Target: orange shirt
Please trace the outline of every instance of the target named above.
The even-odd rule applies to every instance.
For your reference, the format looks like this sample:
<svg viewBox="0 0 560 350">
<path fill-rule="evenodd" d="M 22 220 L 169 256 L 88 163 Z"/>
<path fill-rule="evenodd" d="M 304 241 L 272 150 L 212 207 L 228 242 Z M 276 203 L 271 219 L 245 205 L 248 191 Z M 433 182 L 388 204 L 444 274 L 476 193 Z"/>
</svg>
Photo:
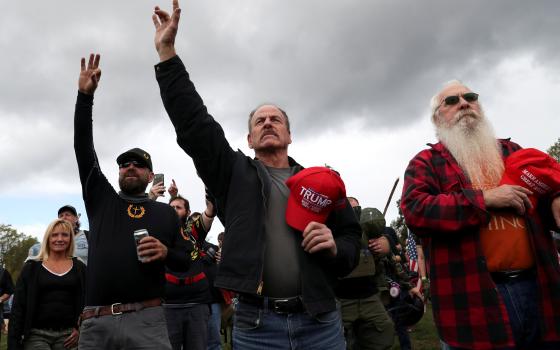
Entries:
<svg viewBox="0 0 560 350">
<path fill-rule="evenodd" d="M 526 226 L 525 219 L 521 216 L 508 212 L 490 212 L 491 219 L 487 227 L 483 227 L 480 231 L 480 238 L 483 252 L 486 257 L 488 270 L 491 272 L 528 269 L 534 266 L 534 257 Z"/>
</svg>

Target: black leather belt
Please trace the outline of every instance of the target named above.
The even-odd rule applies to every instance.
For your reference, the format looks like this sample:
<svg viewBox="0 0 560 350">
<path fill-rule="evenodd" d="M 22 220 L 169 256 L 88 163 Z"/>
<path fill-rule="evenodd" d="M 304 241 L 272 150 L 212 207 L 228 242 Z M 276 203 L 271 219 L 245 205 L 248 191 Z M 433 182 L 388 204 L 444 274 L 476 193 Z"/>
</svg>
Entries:
<svg viewBox="0 0 560 350">
<path fill-rule="evenodd" d="M 522 280 L 532 279 L 536 277 L 535 269 L 528 269 L 524 270 L 502 271 L 495 272 L 491 272 L 491 277 L 495 283 L 506 283 L 515 281 Z"/>
<path fill-rule="evenodd" d="M 240 294 L 238 300 L 242 302 L 255 306 L 262 308 L 267 308 L 272 311 L 276 313 L 282 314 L 295 313 L 301 313 L 305 311 L 305 309 L 301 297 L 281 298 L 276 298 L 255 296 L 246 294 Z"/>
</svg>

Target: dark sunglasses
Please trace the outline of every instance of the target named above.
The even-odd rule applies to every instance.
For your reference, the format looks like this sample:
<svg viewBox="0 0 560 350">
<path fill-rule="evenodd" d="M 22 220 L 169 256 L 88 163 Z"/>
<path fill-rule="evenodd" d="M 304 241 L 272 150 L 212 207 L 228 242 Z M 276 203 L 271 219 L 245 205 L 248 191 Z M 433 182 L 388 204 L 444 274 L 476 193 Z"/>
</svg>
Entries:
<svg viewBox="0 0 560 350">
<path fill-rule="evenodd" d="M 119 168 L 127 168 L 131 165 L 132 165 L 137 168 L 146 168 L 147 166 L 141 162 L 135 160 L 131 160 L 129 161 L 124 162 L 120 164 L 119 163 Z"/>
<path fill-rule="evenodd" d="M 444 103 L 449 106 L 451 105 L 455 105 L 459 102 L 461 97 L 467 102 L 472 103 L 470 102 L 474 102 L 478 100 L 478 94 L 473 92 L 469 92 L 461 95 L 456 95 L 448 96 L 444 99 L 442 103 Z"/>
</svg>

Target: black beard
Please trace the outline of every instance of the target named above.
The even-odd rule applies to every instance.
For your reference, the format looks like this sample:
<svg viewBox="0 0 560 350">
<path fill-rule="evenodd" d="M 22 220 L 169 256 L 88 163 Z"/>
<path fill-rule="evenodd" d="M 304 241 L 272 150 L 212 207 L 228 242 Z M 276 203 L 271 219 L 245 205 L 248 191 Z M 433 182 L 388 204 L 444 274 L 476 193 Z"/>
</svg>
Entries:
<svg viewBox="0 0 560 350">
<path fill-rule="evenodd" d="M 119 185 L 122 192 L 129 195 L 133 195 L 144 194 L 148 185 L 148 181 L 144 181 L 140 178 L 131 179 L 127 179 L 123 176 L 119 178 Z"/>
</svg>

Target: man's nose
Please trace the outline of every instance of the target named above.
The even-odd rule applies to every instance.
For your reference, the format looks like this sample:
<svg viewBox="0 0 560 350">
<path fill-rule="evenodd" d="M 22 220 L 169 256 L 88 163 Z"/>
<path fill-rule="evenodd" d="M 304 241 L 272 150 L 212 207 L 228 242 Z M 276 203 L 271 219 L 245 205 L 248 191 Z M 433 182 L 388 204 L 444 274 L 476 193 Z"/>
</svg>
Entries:
<svg viewBox="0 0 560 350">
<path fill-rule="evenodd" d="M 468 101 L 467 102 L 463 96 L 460 96 L 459 101 L 459 109 L 463 109 L 470 108 L 470 105 Z"/>
<path fill-rule="evenodd" d="M 272 124 L 271 118 L 267 117 L 268 118 L 265 118 L 263 125 L 263 126 L 268 127 L 266 126 L 271 126 Z"/>
</svg>

